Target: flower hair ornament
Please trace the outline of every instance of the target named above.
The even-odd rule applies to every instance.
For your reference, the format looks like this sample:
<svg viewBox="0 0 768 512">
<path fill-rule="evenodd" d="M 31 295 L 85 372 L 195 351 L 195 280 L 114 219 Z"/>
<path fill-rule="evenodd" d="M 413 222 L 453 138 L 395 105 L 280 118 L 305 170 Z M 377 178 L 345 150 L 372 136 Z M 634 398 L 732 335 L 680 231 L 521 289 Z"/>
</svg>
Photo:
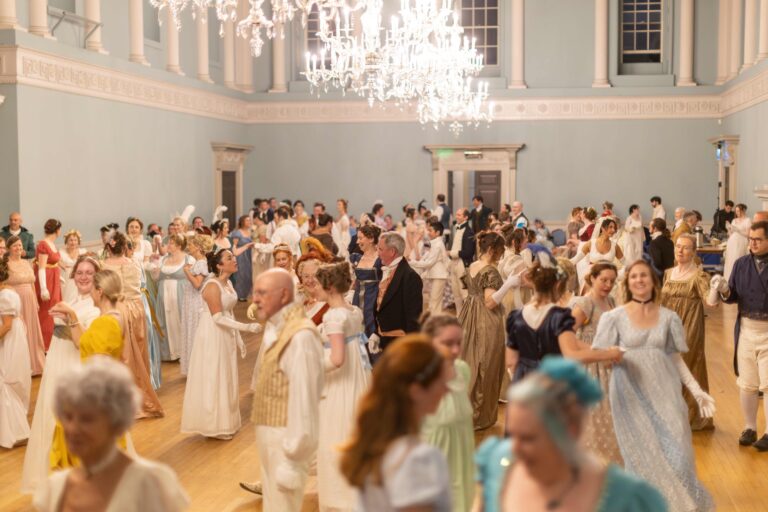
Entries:
<svg viewBox="0 0 768 512">
<path fill-rule="evenodd" d="M 567 274 L 557 262 L 552 255 L 545 251 L 539 251 L 536 255 L 541 268 L 550 268 L 556 270 L 557 280 L 562 280 L 567 278 Z"/>
</svg>

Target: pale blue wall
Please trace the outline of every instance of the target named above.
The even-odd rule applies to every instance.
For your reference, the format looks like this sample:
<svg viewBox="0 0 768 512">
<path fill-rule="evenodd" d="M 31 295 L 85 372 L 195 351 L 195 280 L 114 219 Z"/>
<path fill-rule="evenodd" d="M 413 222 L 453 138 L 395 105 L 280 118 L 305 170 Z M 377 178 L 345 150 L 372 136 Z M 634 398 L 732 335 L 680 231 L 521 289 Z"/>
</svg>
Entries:
<svg viewBox="0 0 768 512">
<path fill-rule="evenodd" d="M 3 208 L 0 212 L 0 226 L 4 225 L 10 211 L 19 209 L 19 182 L 17 114 L 18 108 L 15 87 L 10 85 L 0 85 L 0 96 L 4 96 L 4 101 L 0 106 L 0 204 Z"/>
<path fill-rule="evenodd" d="M 645 214 L 650 215 L 649 197 L 660 194 L 668 205 L 681 205 L 707 212 L 716 205 L 717 168 L 707 139 L 719 132 L 715 120 L 662 121 L 574 121 L 496 122 L 489 128 L 466 131 L 458 140 L 446 131 L 423 130 L 416 124 L 255 125 L 250 128 L 248 139 L 255 148 L 248 161 L 245 183 L 245 197 L 248 203 L 253 197 L 270 196 L 321 200 L 331 205 L 340 196 L 351 200 L 351 212 L 357 214 L 368 209 L 376 199 L 384 199 L 389 210 L 399 210 L 404 203 L 433 198 L 430 153 L 422 149 L 425 144 L 525 143 L 526 147 L 518 153 L 518 199 L 523 200 L 530 215 L 552 220 L 565 218 L 571 207 L 581 203 L 598 206 L 605 200 L 613 200 L 620 215 L 633 203 L 640 204 Z"/>
<path fill-rule="evenodd" d="M 762 205 L 753 192 L 756 186 L 768 185 L 768 144 L 766 144 L 766 133 L 768 133 L 768 103 L 763 102 L 726 118 L 723 125 L 723 134 L 740 136 L 738 158 L 737 201 L 745 203 L 751 212 L 758 211 Z"/>
<path fill-rule="evenodd" d="M 245 144 L 243 127 L 237 124 L 121 103 L 63 93 L 27 86 L 18 86 L 18 104 L 21 112 L 18 136 L 21 205 L 26 222 L 34 232 L 40 233 L 44 220 L 52 216 L 60 219 L 66 229 L 79 228 L 87 240 L 97 239 L 99 227 L 110 220 L 123 224 L 128 215 L 140 215 L 145 222 L 168 223 L 172 214 L 183 209 L 186 204 L 195 204 L 203 217 L 210 218 L 214 207 L 212 140 Z M 0 115 L 6 111 L 3 105 Z"/>
</svg>

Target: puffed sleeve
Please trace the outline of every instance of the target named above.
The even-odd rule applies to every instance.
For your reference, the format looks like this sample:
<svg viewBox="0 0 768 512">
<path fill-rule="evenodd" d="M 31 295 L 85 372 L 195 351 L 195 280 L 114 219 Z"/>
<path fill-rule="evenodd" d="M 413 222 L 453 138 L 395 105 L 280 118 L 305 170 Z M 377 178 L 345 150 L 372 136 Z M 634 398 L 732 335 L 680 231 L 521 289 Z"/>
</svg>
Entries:
<svg viewBox="0 0 768 512">
<path fill-rule="evenodd" d="M 141 512 L 179 512 L 189 509 L 189 499 L 173 470 L 167 466 L 147 461 L 143 477 L 140 484 L 138 494 L 141 498 Z"/>
<path fill-rule="evenodd" d="M 403 508 L 420 505 L 426 505 L 438 502 L 439 498 L 450 491 L 449 478 L 446 459 L 440 450 L 430 445 L 423 443 L 414 447 L 396 471 L 385 477 L 385 486 L 393 508 Z"/>
<path fill-rule="evenodd" d="M 323 315 L 323 331 L 325 335 L 338 334 L 344 334 L 344 325 L 346 318 L 343 310 L 339 308 L 331 308 Z"/>
<path fill-rule="evenodd" d="M 606 349 L 614 346 L 618 346 L 620 337 L 617 325 L 616 324 L 618 314 L 621 312 L 621 308 L 618 308 L 606 313 L 602 314 L 598 323 L 596 333 L 592 344 L 592 348 L 601 349 Z"/>
<path fill-rule="evenodd" d="M 516 322 L 518 317 L 521 313 L 521 310 L 517 310 L 512 312 L 508 315 L 506 324 L 507 330 L 506 328 L 507 335 L 506 346 L 513 350 L 519 350 L 519 347 L 516 334 Z"/>
<path fill-rule="evenodd" d="M 674 312 L 662 307 L 662 313 L 666 313 L 668 317 L 668 322 L 667 337 L 665 351 L 669 354 L 679 352 L 683 353 L 688 351 L 688 347 L 686 341 L 684 328 L 680 317 Z"/>
<path fill-rule="evenodd" d="M 191 271 L 193 275 L 201 275 L 205 276 L 209 273 L 208 269 L 208 265 L 206 260 L 197 260 L 193 265 Z"/>
<path fill-rule="evenodd" d="M 501 276 L 496 268 L 491 268 L 490 270 L 484 271 L 480 277 L 479 283 L 479 287 L 484 290 L 489 288 L 495 290 L 500 289 L 503 284 Z"/>
<path fill-rule="evenodd" d="M 699 271 L 698 275 L 696 276 L 694 285 L 698 293 L 700 300 L 704 301 L 707 297 L 709 293 L 710 287 L 710 277 L 707 273 L 703 271 Z"/>
<path fill-rule="evenodd" d="M 0 293 L 0 316 L 8 316 L 15 317 L 19 315 L 20 311 L 19 303 L 20 301 L 14 297 L 15 293 L 11 290 L 2 290 Z"/>
<path fill-rule="evenodd" d="M 552 325 L 555 336 L 559 336 L 564 332 L 574 330 L 575 320 L 572 315 L 570 308 L 558 308 L 552 315 Z"/>
</svg>

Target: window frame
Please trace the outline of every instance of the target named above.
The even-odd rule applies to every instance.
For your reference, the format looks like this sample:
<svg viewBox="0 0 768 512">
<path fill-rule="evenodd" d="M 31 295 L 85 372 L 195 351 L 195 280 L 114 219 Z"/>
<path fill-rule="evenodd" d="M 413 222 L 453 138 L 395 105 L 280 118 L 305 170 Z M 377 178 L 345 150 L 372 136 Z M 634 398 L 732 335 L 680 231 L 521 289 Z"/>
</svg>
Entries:
<svg viewBox="0 0 768 512">
<path fill-rule="evenodd" d="M 480 29 L 484 30 L 486 38 L 488 29 L 496 31 L 496 41 L 495 45 L 488 45 L 485 39 L 485 43 L 477 46 L 479 52 L 483 48 L 495 48 L 496 52 L 496 62 L 493 64 L 487 64 L 485 57 L 485 52 L 483 52 L 484 57 L 482 76 L 498 76 L 503 66 L 506 56 L 506 50 L 508 45 L 505 36 L 507 27 L 503 24 L 507 21 L 506 11 L 508 2 L 501 0 L 492 0 L 496 5 L 488 6 L 489 0 L 458 0 L 456 3 L 456 10 L 460 23 L 465 30 L 465 34 L 469 31 Z M 496 25 L 475 25 L 475 13 L 482 10 L 487 24 L 487 16 L 489 8 L 495 8 L 496 12 Z M 464 11 L 468 11 L 472 12 L 472 25 L 467 26 L 464 22 Z M 465 2 L 471 2 L 471 7 L 465 7 Z M 484 5 L 476 5 L 481 1 Z"/>
<path fill-rule="evenodd" d="M 618 75 L 670 75 L 673 71 L 673 53 L 674 1 L 664 0 L 659 0 L 661 8 L 660 33 L 661 31 L 659 55 L 660 62 L 624 62 L 624 0 L 616 0 L 616 13 L 615 17 L 617 29 L 616 37 L 617 47 L 616 59 L 618 67 Z"/>
</svg>

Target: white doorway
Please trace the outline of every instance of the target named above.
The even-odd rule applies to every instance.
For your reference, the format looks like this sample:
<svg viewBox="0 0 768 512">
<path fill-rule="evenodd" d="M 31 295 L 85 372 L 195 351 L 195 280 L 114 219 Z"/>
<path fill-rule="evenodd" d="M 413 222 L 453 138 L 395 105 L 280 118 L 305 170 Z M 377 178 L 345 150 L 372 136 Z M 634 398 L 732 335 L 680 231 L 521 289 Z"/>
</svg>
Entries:
<svg viewBox="0 0 768 512">
<path fill-rule="evenodd" d="M 214 152 L 214 208 L 224 204 L 227 208 L 224 218 L 228 219 L 233 230 L 238 216 L 244 213 L 242 201 L 243 193 L 243 174 L 245 159 L 254 146 L 215 142 L 211 144 Z"/>
</svg>

